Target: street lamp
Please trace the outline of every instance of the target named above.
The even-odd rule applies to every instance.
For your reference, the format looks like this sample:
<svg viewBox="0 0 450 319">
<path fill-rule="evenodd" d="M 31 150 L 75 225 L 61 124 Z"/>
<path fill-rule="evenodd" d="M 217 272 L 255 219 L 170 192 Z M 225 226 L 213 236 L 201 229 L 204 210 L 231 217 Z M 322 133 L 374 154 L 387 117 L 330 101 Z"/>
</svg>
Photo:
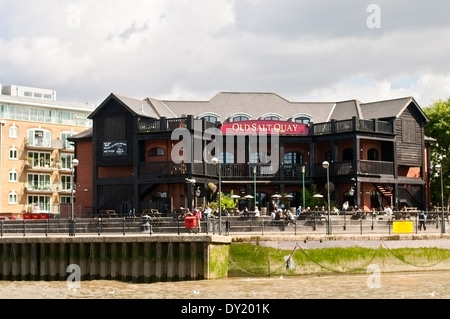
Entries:
<svg viewBox="0 0 450 319">
<path fill-rule="evenodd" d="M 305 171 L 306 167 L 304 165 L 301 167 L 302 177 L 302 185 L 303 189 L 302 193 L 303 201 L 303 205 L 302 207 L 304 211 L 305 207 Z"/>
<path fill-rule="evenodd" d="M 322 165 L 327 171 L 327 198 L 328 202 L 327 207 L 328 218 L 327 229 L 327 234 L 330 235 L 331 233 L 330 214 L 330 191 L 329 172 L 329 162 L 327 161 L 323 161 Z"/>
<path fill-rule="evenodd" d="M 442 220 L 441 231 L 444 235 L 445 231 L 445 227 L 444 214 L 444 204 L 443 185 L 443 176 L 441 164 L 436 164 L 435 167 L 436 171 L 440 174 L 441 184 L 441 198 L 442 204 L 441 202 L 442 214 Z"/>
<path fill-rule="evenodd" d="M 215 157 L 214 156 L 211 160 L 212 164 L 218 166 L 218 180 L 219 186 L 218 190 L 219 194 L 219 212 L 218 210 L 219 216 L 219 236 L 221 233 L 221 218 L 222 214 L 221 201 L 221 166 L 219 158 Z"/>
<path fill-rule="evenodd" d="M 256 178 L 257 168 L 255 165 L 253 168 L 254 185 L 254 210 L 256 210 L 256 202 L 257 200 L 256 195 L 257 197 L 256 192 Z"/>
<path fill-rule="evenodd" d="M 200 189 L 197 185 L 197 189 L 195 191 L 195 208 L 197 208 L 198 204 L 198 198 L 200 197 L 201 193 Z"/>
<path fill-rule="evenodd" d="M 75 235 L 75 229 L 74 210 L 74 190 L 75 186 L 74 177 L 75 168 L 79 163 L 80 162 L 76 159 L 74 159 L 72 160 L 71 179 L 71 208 L 70 235 L 73 236 Z"/>
</svg>

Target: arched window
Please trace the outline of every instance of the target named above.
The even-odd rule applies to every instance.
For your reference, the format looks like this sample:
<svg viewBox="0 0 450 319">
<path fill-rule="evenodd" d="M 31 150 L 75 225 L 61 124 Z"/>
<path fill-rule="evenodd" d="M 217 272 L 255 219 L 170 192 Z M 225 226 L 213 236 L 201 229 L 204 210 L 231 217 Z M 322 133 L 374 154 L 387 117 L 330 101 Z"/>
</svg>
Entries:
<svg viewBox="0 0 450 319">
<path fill-rule="evenodd" d="M 260 119 L 265 120 L 281 120 L 282 118 L 281 116 L 274 114 L 267 114 L 269 115 L 265 115 Z"/>
<path fill-rule="evenodd" d="M 310 123 L 311 119 L 311 118 L 304 116 L 299 116 L 295 118 L 294 121 L 298 123 L 306 124 Z"/>
<path fill-rule="evenodd" d="M 245 115 L 237 115 L 233 117 L 232 118 L 232 122 L 246 121 L 249 120 L 249 117 Z"/>
<path fill-rule="evenodd" d="M 9 150 L 9 159 L 18 159 L 18 152 L 17 148 L 13 146 Z"/>
<path fill-rule="evenodd" d="M 261 152 L 257 152 L 250 154 L 249 161 L 250 163 L 255 164 L 265 163 L 269 163 L 269 155 L 265 153 Z"/>
<path fill-rule="evenodd" d="M 17 171 L 14 169 L 13 169 L 9 171 L 9 182 L 17 182 L 18 176 Z"/>
<path fill-rule="evenodd" d="M 352 161 L 353 159 L 353 150 L 352 148 L 348 148 L 344 150 L 343 149 L 342 156 L 342 160 L 345 161 Z"/>
<path fill-rule="evenodd" d="M 17 198 L 17 193 L 14 191 L 13 191 L 9 193 L 8 198 L 8 203 L 11 204 L 17 204 L 18 196 Z"/>
<path fill-rule="evenodd" d="M 378 161 L 379 159 L 379 153 L 377 149 L 373 148 L 369 149 L 367 153 L 368 156 L 368 160 Z"/>
<path fill-rule="evenodd" d="M 12 125 L 11 127 L 10 125 L 9 132 L 9 137 L 12 138 L 18 138 L 18 127 L 14 125 Z"/>
<path fill-rule="evenodd" d="M 218 121 L 218 117 L 213 115 L 204 115 L 206 116 L 201 116 L 201 118 L 206 120 L 207 122 L 216 123 Z"/>
<path fill-rule="evenodd" d="M 148 155 L 149 157 L 158 156 L 164 156 L 165 154 L 165 150 L 159 147 L 155 147 L 153 148 L 148 151 Z"/>
</svg>

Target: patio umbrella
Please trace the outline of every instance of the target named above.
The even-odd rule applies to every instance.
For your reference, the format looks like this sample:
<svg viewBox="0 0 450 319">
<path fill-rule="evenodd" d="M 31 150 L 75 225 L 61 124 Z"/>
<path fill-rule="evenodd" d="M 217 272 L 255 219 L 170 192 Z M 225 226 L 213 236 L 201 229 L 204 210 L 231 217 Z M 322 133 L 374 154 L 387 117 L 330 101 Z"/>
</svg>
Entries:
<svg viewBox="0 0 450 319">
<path fill-rule="evenodd" d="M 282 197 L 282 196 L 278 194 L 275 194 L 270 197 L 274 198 L 278 198 L 277 199 Z"/>
<path fill-rule="evenodd" d="M 313 197 L 317 198 L 321 198 L 324 196 L 320 194 L 316 194 L 314 195 L 313 196 Z"/>
<path fill-rule="evenodd" d="M 234 194 L 230 196 L 232 197 L 231 198 L 235 199 L 239 199 L 241 197 L 239 195 L 235 194 Z"/>
<path fill-rule="evenodd" d="M 252 199 L 255 198 L 251 195 L 245 195 L 244 198 L 247 199 Z"/>
<path fill-rule="evenodd" d="M 282 197 L 285 197 L 283 198 L 292 199 L 293 197 L 293 195 L 288 194 Z"/>
</svg>

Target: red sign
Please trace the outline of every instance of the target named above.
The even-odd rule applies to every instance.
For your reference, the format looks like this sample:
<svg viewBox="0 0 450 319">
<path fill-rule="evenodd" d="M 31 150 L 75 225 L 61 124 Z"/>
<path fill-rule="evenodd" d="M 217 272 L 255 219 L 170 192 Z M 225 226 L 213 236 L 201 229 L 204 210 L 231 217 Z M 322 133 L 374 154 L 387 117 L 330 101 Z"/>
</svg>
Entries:
<svg viewBox="0 0 450 319">
<path fill-rule="evenodd" d="M 308 135 L 308 124 L 299 123 L 288 121 L 266 120 L 250 120 L 248 121 L 228 122 L 223 124 L 221 127 L 222 134 L 264 134 L 271 135 L 269 134 L 290 135 Z"/>
</svg>

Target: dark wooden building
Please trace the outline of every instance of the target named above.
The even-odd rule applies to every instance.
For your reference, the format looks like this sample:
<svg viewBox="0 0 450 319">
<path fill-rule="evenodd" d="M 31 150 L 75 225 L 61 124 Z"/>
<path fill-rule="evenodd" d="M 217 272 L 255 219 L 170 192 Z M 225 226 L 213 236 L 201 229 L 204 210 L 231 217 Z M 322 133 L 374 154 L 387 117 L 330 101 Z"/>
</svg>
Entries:
<svg viewBox="0 0 450 319">
<path fill-rule="evenodd" d="M 181 206 L 190 207 L 203 204 L 208 195 L 210 183 L 218 185 L 220 176 L 222 192 L 257 198 L 248 201 L 249 206 L 269 207 L 273 194 L 289 197 L 289 206 L 301 206 L 305 190 L 313 189 L 339 207 L 345 201 L 364 210 L 381 209 L 389 205 L 397 209 L 406 206 L 427 209 L 429 201 L 429 142 L 424 134 L 424 126 L 428 119 L 420 107 L 412 97 L 365 103 L 355 100 L 335 102 L 291 102 L 274 93 L 246 93 L 226 92 L 219 93 L 208 101 L 173 101 L 148 98 L 142 100 L 111 94 L 89 117 L 93 122 L 93 129 L 74 137 L 76 157 L 81 160 L 76 169 L 77 182 L 76 205 L 92 206 L 93 211 L 114 210 L 120 215 L 137 214 L 148 208 L 156 208 L 163 213 L 170 213 Z M 210 160 L 214 155 L 220 159 L 220 165 L 214 166 Z M 211 141 L 221 146 L 213 149 Z M 330 163 L 327 170 L 323 165 L 324 161 Z"/>
</svg>

